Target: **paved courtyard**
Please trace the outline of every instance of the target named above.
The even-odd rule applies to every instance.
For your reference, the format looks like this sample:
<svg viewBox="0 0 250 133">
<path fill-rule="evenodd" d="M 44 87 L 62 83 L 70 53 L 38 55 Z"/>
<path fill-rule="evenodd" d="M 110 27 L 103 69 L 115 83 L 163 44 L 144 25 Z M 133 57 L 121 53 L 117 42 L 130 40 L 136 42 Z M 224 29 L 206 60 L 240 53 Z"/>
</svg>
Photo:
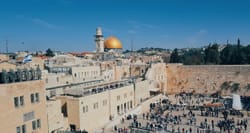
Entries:
<svg viewBox="0 0 250 133">
<path fill-rule="evenodd" d="M 220 133 L 250 133 L 249 125 L 248 122 L 249 118 L 246 111 L 240 111 L 244 116 L 236 114 L 229 114 L 235 111 L 230 112 L 222 107 L 207 107 L 203 108 L 204 104 L 205 104 L 217 99 L 207 97 L 203 98 L 191 96 L 178 96 L 172 95 L 168 97 L 167 103 L 152 103 L 151 109 L 145 112 L 136 113 L 140 112 L 136 109 L 133 111 L 118 117 L 103 128 L 102 131 L 98 131 L 96 132 L 115 133 L 127 133 L 131 131 L 141 133 L 163 133 L 167 132 L 176 133 L 205 133 L 209 132 Z M 198 107 L 191 109 L 187 107 Z M 226 116 L 224 112 L 228 113 Z"/>
</svg>

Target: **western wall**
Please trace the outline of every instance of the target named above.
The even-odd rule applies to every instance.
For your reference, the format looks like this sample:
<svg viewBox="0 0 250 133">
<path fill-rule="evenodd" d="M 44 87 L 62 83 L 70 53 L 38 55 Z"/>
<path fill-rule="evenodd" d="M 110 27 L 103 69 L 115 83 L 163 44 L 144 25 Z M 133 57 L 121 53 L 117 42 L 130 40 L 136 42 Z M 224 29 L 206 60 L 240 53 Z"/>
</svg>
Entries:
<svg viewBox="0 0 250 133">
<path fill-rule="evenodd" d="M 167 91 L 166 89 L 167 94 L 172 94 L 182 92 L 191 92 L 203 94 L 210 94 L 218 92 L 223 95 L 229 95 L 232 93 L 237 93 L 237 94 L 250 96 L 250 65 L 192 65 L 172 64 L 166 64 L 167 86 Z"/>
</svg>

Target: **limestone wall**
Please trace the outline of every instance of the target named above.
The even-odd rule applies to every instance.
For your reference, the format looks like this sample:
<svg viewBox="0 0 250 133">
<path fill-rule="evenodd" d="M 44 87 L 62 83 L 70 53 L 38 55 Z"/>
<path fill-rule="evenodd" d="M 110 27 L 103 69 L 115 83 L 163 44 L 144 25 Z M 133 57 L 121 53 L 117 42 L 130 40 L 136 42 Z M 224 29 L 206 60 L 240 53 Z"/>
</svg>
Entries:
<svg viewBox="0 0 250 133">
<path fill-rule="evenodd" d="M 184 91 L 187 92 L 207 93 L 212 94 L 210 93 L 220 92 L 223 94 L 238 93 L 242 95 L 250 95 L 250 89 L 248 92 L 245 88 L 250 82 L 250 65 L 187 65 L 187 66 L 180 64 L 169 64 L 166 66 L 167 70 L 167 93 L 175 93 Z M 233 91 L 232 86 L 236 85 L 236 87 L 238 83 L 240 88 Z M 223 88 L 225 89 L 221 89 L 223 85 L 222 84 L 228 86 Z"/>
<path fill-rule="evenodd" d="M 66 130 L 68 126 L 68 122 L 66 117 L 65 119 L 63 115 L 61 112 L 61 101 L 59 100 L 50 100 L 52 101 L 47 101 L 47 112 L 49 133 L 53 131 L 55 131 L 59 129 L 64 130 Z"/>
<path fill-rule="evenodd" d="M 16 83 L 4 84 L 0 84 L 0 102 L 1 100 L 0 107 L 1 105 L 0 112 L 0 119 L 2 120 L 0 123 L 0 132 L 9 133 L 16 133 L 16 127 L 20 127 L 21 129 L 22 125 L 26 125 L 26 132 L 29 133 L 35 132 L 38 133 L 47 133 L 48 131 L 48 127 L 46 111 L 46 106 L 45 91 L 44 82 L 41 80 L 37 80 L 33 81 L 29 81 Z M 32 122 L 37 120 L 40 119 L 40 127 L 39 127 L 35 129 L 32 128 Z M 38 98 L 35 102 L 31 102 L 31 95 L 34 95 L 35 93 L 38 94 Z M 18 103 L 17 101 L 15 106 L 14 98 L 18 98 Z M 23 97 L 23 104 L 21 104 L 21 98 L 19 97 Z"/>
<path fill-rule="evenodd" d="M 116 117 L 119 115 L 126 113 L 129 110 L 134 107 L 134 89 L 133 85 L 127 85 L 129 86 L 125 86 L 118 89 L 114 89 L 110 91 L 110 112 L 111 116 L 115 118 Z"/>
<path fill-rule="evenodd" d="M 128 77 L 130 75 L 130 71 L 129 70 L 130 66 L 128 65 L 124 65 L 120 66 L 116 66 L 115 73 L 115 80 L 119 80 L 123 78 Z"/>
<path fill-rule="evenodd" d="M 143 101 L 149 97 L 149 81 L 147 80 L 143 81 L 142 81 L 135 83 L 135 105 L 137 105 L 141 103 Z"/>
<path fill-rule="evenodd" d="M 11 69 L 16 70 L 16 65 L 11 63 L 5 62 L 0 62 L 0 73 L 4 68 L 4 70 L 9 71 Z"/>
<path fill-rule="evenodd" d="M 8 61 L 9 60 L 9 56 L 8 56 L 4 54 L 0 54 L 0 62 L 4 61 Z"/>
<path fill-rule="evenodd" d="M 107 91 L 105 92 L 96 94 L 85 97 L 79 98 L 79 109 L 80 125 L 80 129 L 84 129 L 90 132 L 92 132 L 96 129 L 95 128 L 99 127 L 99 128 L 109 121 L 109 110 L 110 104 L 108 100 L 109 92 Z M 74 109 L 70 111 L 72 111 L 72 113 L 75 113 Z M 71 117 L 70 114 L 69 117 Z"/>
<path fill-rule="evenodd" d="M 80 82 L 90 79 L 97 79 L 95 78 L 100 77 L 101 73 L 100 72 L 100 67 L 98 66 L 89 66 L 85 67 L 72 67 L 72 76 L 74 81 L 76 82 Z"/>
<path fill-rule="evenodd" d="M 156 88 L 162 91 L 166 89 L 166 84 L 167 86 L 166 79 L 166 64 L 164 63 L 155 63 L 157 64 L 152 64 L 150 69 L 149 67 L 147 74 L 146 73 L 146 77 L 150 82 L 149 87 L 152 88 Z"/>
</svg>

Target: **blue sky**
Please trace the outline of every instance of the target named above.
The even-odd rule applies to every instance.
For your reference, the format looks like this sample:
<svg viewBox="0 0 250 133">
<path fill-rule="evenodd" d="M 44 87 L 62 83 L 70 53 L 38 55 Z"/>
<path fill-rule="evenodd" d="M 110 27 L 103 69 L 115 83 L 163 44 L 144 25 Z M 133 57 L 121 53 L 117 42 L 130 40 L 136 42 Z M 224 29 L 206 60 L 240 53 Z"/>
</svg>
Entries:
<svg viewBox="0 0 250 133">
<path fill-rule="evenodd" d="M 131 40 L 133 40 L 134 48 L 138 49 L 142 47 L 155 47 L 170 48 L 197 47 L 206 45 L 211 42 L 225 43 L 228 39 L 232 44 L 239 37 L 242 43 L 250 44 L 250 1 L 244 0 L 176 0 L 0 0 L 0 52 L 5 51 L 5 40 L 8 39 L 10 51 L 25 50 L 35 51 L 36 50 L 45 50 L 50 47 L 55 50 L 70 51 L 91 51 L 95 50 L 94 37 L 96 27 L 102 27 L 105 38 L 112 35 L 120 39 L 123 45 L 124 49 L 130 49 L 131 45 Z"/>
</svg>

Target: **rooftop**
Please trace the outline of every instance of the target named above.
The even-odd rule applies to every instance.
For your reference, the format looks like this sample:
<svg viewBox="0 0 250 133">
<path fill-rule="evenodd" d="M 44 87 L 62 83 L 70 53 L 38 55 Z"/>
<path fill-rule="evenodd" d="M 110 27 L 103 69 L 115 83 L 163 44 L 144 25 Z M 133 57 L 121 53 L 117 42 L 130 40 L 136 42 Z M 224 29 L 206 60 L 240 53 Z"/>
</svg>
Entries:
<svg viewBox="0 0 250 133">
<path fill-rule="evenodd" d="M 80 88 L 82 89 L 77 88 L 65 90 L 63 95 L 61 96 L 66 96 L 79 97 L 83 97 L 96 94 L 104 92 L 109 90 L 118 89 L 122 87 L 128 86 L 133 84 L 132 80 L 126 79 L 128 80 L 117 81 L 105 83 L 97 84 L 91 86 L 85 87 Z"/>
</svg>

